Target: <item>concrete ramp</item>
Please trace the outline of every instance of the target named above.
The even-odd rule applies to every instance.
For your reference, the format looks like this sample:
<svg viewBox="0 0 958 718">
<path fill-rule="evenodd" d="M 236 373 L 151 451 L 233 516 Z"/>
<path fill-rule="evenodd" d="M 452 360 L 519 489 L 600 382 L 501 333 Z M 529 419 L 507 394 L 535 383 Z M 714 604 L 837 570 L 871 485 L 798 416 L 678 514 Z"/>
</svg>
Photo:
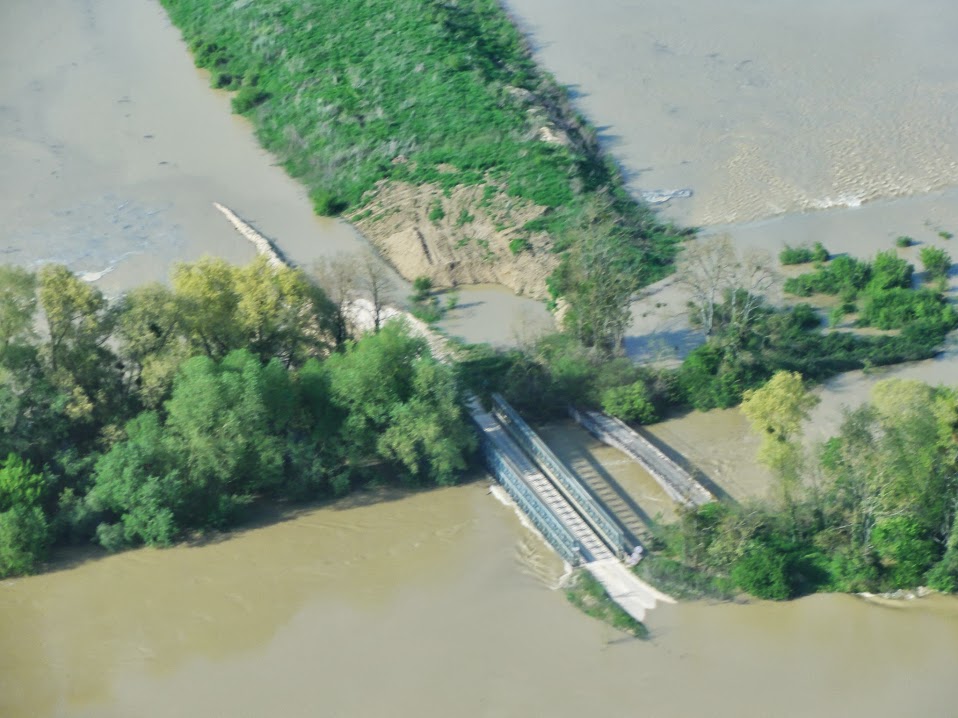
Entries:
<svg viewBox="0 0 958 718">
<path fill-rule="evenodd" d="M 658 602 L 675 603 L 674 599 L 643 581 L 615 557 L 603 560 L 590 562 L 584 566 L 603 587 L 612 599 L 636 620 L 643 621 L 647 611 L 654 609 Z"/>
</svg>

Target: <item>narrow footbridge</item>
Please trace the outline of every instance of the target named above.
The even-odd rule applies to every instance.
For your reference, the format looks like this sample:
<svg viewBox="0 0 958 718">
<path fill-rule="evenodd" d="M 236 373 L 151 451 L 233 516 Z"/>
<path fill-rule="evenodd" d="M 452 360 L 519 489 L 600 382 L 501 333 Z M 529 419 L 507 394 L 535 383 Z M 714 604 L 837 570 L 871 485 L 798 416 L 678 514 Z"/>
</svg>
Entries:
<svg viewBox="0 0 958 718">
<path fill-rule="evenodd" d="M 659 484 L 669 497 L 674 501 L 688 507 L 701 506 L 714 500 L 714 496 L 684 468 L 658 448 L 648 439 L 618 419 L 599 412 L 589 411 L 582 411 L 572 408 L 569 412 L 575 420 L 597 438 L 605 443 L 618 449 L 644 468 Z"/>
<path fill-rule="evenodd" d="M 638 621 L 659 602 L 673 602 L 671 598 L 642 581 L 624 563 L 638 548 L 608 511 L 568 469 L 503 398 L 494 394 L 492 411 L 487 411 L 474 399 L 469 410 L 480 432 L 483 455 L 490 470 L 523 512 L 560 556 L 571 565 L 584 567 L 604 586 L 611 597 Z"/>
</svg>

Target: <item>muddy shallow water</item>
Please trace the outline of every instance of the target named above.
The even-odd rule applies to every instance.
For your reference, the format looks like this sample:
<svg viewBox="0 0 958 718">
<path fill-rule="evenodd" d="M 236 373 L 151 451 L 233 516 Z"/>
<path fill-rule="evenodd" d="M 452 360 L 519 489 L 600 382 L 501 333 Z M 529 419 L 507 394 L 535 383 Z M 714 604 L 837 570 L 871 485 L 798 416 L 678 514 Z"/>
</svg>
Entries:
<svg viewBox="0 0 958 718">
<path fill-rule="evenodd" d="M 550 551 L 519 526 L 511 511 L 494 500 L 481 483 L 365 504 L 360 500 L 303 512 L 290 520 L 244 531 L 203 546 L 137 551 L 57 568 L 42 576 L 0 582 L 0 712 L 5 718 L 59 716 L 419 716 L 650 715 L 663 716 L 948 715 L 958 694 L 952 675 L 958 635 L 958 601 L 942 598 L 882 607 L 848 596 L 819 596 L 786 604 L 722 605 L 688 604 L 658 609 L 650 615 L 652 642 L 634 641 L 579 613 L 551 588 L 563 570 Z"/>
</svg>

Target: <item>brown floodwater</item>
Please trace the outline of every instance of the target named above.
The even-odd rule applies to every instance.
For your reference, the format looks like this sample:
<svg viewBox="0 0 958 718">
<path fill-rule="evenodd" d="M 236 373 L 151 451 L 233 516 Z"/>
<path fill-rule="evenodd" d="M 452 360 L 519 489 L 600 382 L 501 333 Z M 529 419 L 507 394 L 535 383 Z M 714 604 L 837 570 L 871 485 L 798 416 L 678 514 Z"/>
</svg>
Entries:
<svg viewBox="0 0 958 718">
<path fill-rule="evenodd" d="M 941 597 L 881 607 L 850 596 L 818 596 L 783 604 L 683 604 L 650 613 L 651 642 L 634 641 L 576 611 L 553 586 L 563 571 L 555 556 L 479 483 L 364 503 L 363 498 L 301 512 L 277 523 L 243 530 L 199 546 L 144 550 L 56 565 L 44 575 L 0 582 L 0 714 L 7 718 L 82 717 L 333 716 L 663 716 L 952 715 L 958 689 L 953 677 L 958 641 L 958 601 Z"/>
<path fill-rule="evenodd" d="M 598 127 L 606 146 L 624 166 L 632 190 L 692 188 L 692 198 L 672 201 L 666 215 L 693 225 L 736 223 L 786 213 L 859 205 L 876 199 L 917 194 L 958 184 L 958 55 L 954 51 L 954 28 L 958 27 L 958 5 L 951 0 L 814 0 L 767 2 L 752 0 L 689 0 L 665 3 L 648 0 L 507 0 L 507 4 L 531 33 L 540 60 L 577 94 L 577 103 Z"/>
</svg>

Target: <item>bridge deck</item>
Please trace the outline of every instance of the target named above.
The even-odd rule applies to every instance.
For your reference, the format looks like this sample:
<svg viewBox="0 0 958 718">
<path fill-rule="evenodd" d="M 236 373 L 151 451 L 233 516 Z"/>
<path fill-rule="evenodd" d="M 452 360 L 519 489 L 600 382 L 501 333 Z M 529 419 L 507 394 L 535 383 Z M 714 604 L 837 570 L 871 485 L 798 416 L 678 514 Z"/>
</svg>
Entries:
<svg viewBox="0 0 958 718">
<path fill-rule="evenodd" d="M 651 534 L 647 519 L 640 516 L 634 505 L 636 500 L 626 494 L 619 485 L 601 472 L 584 456 L 563 456 L 567 465 L 572 471 L 593 493 L 626 531 L 629 538 L 633 539 L 633 545 L 650 542 Z M 602 466 L 603 470 L 612 473 L 608 466 Z M 662 503 L 668 501 L 663 496 Z"/>
<path fill-rule="evenodd" d="M 644 437 L 619 420 L 598 412 L 573 410 L 572 417 L 591 433 L 602 441 L 618 449 L 645 468 L 673 500 L 687 506 L 699 506 L 714 500 L 712 494 L 683 468 L 665 454 Z"/>
<path fill-rule="evenodd" d="M 500 423 L 491 414 L 474 408 L 472 412 L 473 417 L 486 436 L 520 471 L 524 480 L 540 498 L 545 505 L 557 515 L 583 548 L 583 560 L 587 562 L 613 558 L 613 554 L 601 539 L 573 508 L 562 494 L 528 457 Z"/>
</svg>

